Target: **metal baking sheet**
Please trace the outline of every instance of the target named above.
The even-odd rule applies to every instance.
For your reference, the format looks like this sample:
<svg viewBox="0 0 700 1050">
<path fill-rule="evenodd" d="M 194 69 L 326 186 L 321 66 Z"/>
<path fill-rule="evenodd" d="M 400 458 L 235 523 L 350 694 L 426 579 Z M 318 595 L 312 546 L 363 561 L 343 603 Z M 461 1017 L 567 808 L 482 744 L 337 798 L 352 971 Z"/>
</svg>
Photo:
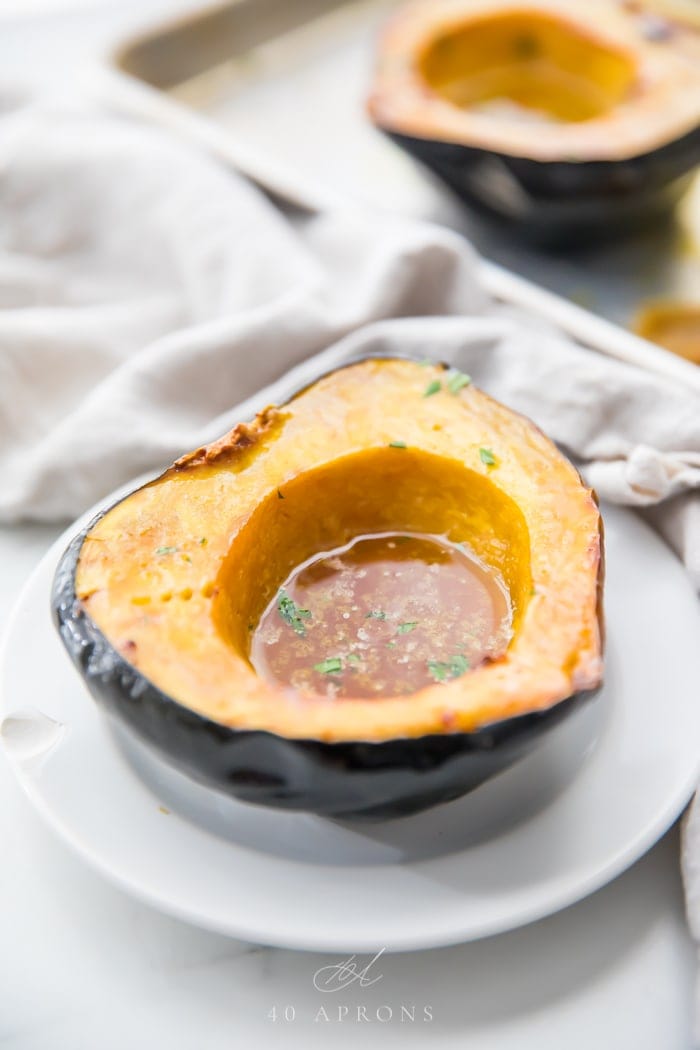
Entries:
<svg viewBox="0 0 700 1050">
<path fill-rule="evenodd" d="M 620 355 L 689 379 L 695 367 L 622 332 L 583 321 L 586 311 L 629 328 L 641 304 L 650 300 L 669 299 L 700 302 L 700 174 L 678 207 L 673 221 L 620 242 L 553 254 L 526 247 L 504 229 L 487 222 L 461 204 L 440 183 L 373 127 L 364 113 L 378 33 L 398 0 L 235 0 L 152 31 L 119 47 L 113 65 L 132 82 L 148 87 L 151 114 L 176 124 L 212 145 L 230 143 L 230 157 L 262 180 L 288 186 L 307 186 L 329 201 L 347 199 L 441 222 L 467 235 L 484 257 L 553 292 L 565 302 L 510 280 L 506 272 L 492 268 L 488 273 L 497 293 L 530 306 L 537 299 L 541 311 L 577 336 L 581 325 L 591 333 L 590 346 L 601 340 L 615 343 Z M 665 8 L 670 4 L 700 9 L 700 0 L 655 0 Z M 177 110 L 205 118 L 208 126 L 177 120 Z M 169 109 L 153 104 L 156 94 L 170 103 Z M 585 308 L 566 310 L 566 302 Z"/>
</svg>

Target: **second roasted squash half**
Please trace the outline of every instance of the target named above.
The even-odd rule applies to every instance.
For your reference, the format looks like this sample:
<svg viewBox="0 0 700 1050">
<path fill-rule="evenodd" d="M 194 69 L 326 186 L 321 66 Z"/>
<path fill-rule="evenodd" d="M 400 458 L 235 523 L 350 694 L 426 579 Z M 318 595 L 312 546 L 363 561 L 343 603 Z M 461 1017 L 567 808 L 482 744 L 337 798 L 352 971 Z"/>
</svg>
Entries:
<svg viewBox="0 0 700 1050">
<path fill-rule="evenodd" d="M 608 0 L 530 0 L 416 0 L 394 16 L 382 37 L 369 110 L 376 124 L 438 174 L 464 199 L 506 219 L 537 240 L 554 241 L 566 234 L 614 233 L 668 207 L 686 186 L 690 171 L 700 162 L 700 30 L 659 16 L 641 4 L 626 4 Z"/>
<path fill-rule="evenodd" d="M 219 441 L 186 455 L 160 476 L 100 515 L 69 547 L 56 576 L 53 605 L 61 636 L 90 690 L 115 718 L 173 765 L 206 784 L 249 801 L 340 816 L 393 816 L 416 811 L 466 792 L 525 753 L 544 731 L 600 685 L 602 671 L 601 600 L 602 568 L 601 525 L 596 501 L 567 460 L 533 424 L 476 390 L 463 375 L 406 360 L 367 359 L 323 376 L 284 405 L 265 409 L 252 423 L 241 423 Z M 279 633 L 292 644 L 321 637 L 320 611 L 298 607 L 282 590 L 297 567 L 363 537 L 391 537 L 431 537 L 469 555 L 479 572 L 495 579 L 509 605 L 508 637 L 471 668 L 464 657 L 435 660 L 430 681 L 403 695 L 353 695 L 351 660 L 316 664 L 318 682 L 325 682 L 322 672 L 348 676 L 345 693 L 272 680 L 253 665 L 253 638 L 268 608 L 279 614 Z M 418 644 L 417 618 L 398 617 L 387 646 L 398 662 Z M 387 614 L 369 607 L 365 617 L 388 631 Z"/>
</svg>

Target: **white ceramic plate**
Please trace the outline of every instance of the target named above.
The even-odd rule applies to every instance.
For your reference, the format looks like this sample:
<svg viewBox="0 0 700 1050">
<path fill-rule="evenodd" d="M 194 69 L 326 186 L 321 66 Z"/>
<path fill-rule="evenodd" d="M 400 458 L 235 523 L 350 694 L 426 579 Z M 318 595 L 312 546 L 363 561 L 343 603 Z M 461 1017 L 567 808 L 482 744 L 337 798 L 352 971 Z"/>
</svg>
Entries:
<svg viewBox="0 0 700 1050">
<path fill-rule="evenodd" d="M 128 892 L 184 920 L 246 940 L 306 949 L 364 951 L 417 949 L 474 939 L 510 929 L 566 906 L 606 883 L 637 859 L 672 823 L 690 796 L 700 774 L 700 611 L 682 567 L 656 536 L 632 513 L 609 507 L 605 508 L 608 572 L 606 603 L 608 634 L 606 685 L 600 697 L 567 720 L 527 759 L 462 800 L 402 821 L 353 826 L 251 807 L 199 789 L 139 749 L 126 753 L 83 687 L 56 635 L 49 615 L 49 593 L 56 562 L 74 528 L 57 542 L 27 583 L 10 624 L 0 660 L 1 739 L 24 788 L 49 825 L 91 865 Z"/>
</svg>

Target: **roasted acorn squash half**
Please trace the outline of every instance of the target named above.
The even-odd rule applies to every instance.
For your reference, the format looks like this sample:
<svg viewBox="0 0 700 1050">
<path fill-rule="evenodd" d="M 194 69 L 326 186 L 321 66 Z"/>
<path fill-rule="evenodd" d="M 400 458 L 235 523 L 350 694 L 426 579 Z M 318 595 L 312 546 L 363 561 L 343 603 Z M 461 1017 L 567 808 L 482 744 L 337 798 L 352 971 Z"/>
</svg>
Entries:
<svg viewBox="0 0 700 1050">
<path fill-rule="evenodd" d="M 612 234 L 665 210 L 679 197 L 700 157 L 700 30 L 646 11 L 643 4 L 599 0 L 419 0 L 397 13 L 383 34 L 368 112 L 381 129 L 444 179 L 465 200 L 514 223 L 516 228 L 536 240 L 554 243 L 567 234 Z"/>
<path fill-rule="evenodd" d="M 165 473 L 101 514 L 71 543 L 57 571 L 52 604 L 62 640 L 95 698 L 119 721 L 182 772 L 246 801 L 337 816 L 387 817 L 410 813 L 462 795 L 521 756 L 553 725 L 600 686 L 602 671 L 601 602 L 602 570 L 601 522 L 596 501 L 570 463 L 534 425 L 476 389 L 461 375 L 400 358 L 369 358 L 324 375 L 280 407 L 269 407 L 219 440 L 180 459 Z M 459 677 L 446 676 L 410 695 L 342 698 L 295 691 L 260 677 L 250 662 L 251 632 L 293 568 L 360 535 L 384 534 L 391 530 L 437 535 L 470 550 L 505 585 L 512 609 L 512 638 L 504 651 Z"/>
</svg>

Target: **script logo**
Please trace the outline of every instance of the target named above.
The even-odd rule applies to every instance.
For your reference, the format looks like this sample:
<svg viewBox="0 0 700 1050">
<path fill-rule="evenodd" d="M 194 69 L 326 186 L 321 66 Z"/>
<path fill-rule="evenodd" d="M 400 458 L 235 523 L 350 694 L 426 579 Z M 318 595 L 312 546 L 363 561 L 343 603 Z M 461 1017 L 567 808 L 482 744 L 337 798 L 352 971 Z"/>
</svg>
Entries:
<svg viewBox="0 0 700 1050">
<path fill-rule="evenodd" d="M 383 975 L 379 973 L 371 976 L 369 972 L 386 949 L 382 949 L 360 970 L 355 955 L 350 956 L 347 960 L 319 968 L 313 976 L 313 985 L 319 992 L 330 993 L 341 991 L 356 982 L 363 988 L 367 988 L 381 980 Z"/>
</svg>

